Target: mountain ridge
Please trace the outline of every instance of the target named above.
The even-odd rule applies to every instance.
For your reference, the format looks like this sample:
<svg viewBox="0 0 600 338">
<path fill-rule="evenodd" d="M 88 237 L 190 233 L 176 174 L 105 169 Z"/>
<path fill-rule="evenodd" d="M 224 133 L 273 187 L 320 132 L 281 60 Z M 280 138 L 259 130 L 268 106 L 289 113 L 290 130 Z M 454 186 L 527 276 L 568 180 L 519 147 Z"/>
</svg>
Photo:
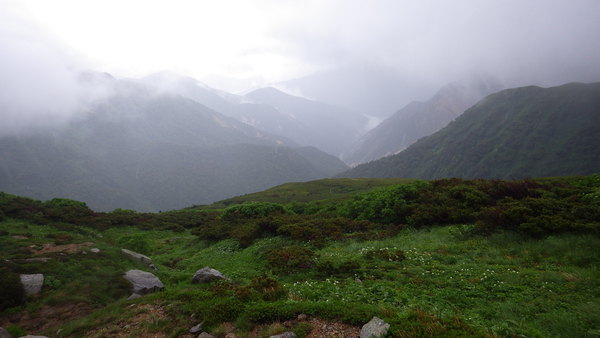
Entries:
<svg viewBox="0 0 600 338">
<path fill-rule="evenodd" d="M 517 178 L 571 175 L 583 175 L 600 171 L 600 154 L 596 147 L 600 142 L 600 83 L 570 83 L 561 86 L 546 88 L 532 86 L 509 89 L 490 95 L 480 101 L 447 126 L 434 134 L 420 140 L 398 154 L 364 164 L 338 175 L 338 177 L 395 177 L 428 178 L 456 177 L 467 178 Z"/>
</svg>

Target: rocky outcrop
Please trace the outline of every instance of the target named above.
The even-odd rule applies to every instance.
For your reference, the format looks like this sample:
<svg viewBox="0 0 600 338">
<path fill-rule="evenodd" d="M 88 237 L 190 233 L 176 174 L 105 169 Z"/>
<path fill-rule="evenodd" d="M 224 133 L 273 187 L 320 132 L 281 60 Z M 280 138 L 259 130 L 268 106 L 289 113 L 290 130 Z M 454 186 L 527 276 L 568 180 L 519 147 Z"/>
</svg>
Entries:
<svg viewBox="0 0 600 338">
<path fill-rule="evenodd" d="M 44 274 L 21 274 L 20 277 L 21 283 L 26 294 L 28 296 L 34 295 L 40 293 L 43 286 L 44 280 Z"/>
<path fill-rule="evenodd" d="M 139 270 L 128 270 L 124 276 L 125 279 L 129 281 L 132 285 L 132 290 L 133 294 L 143 295 L 146 294 L 162 290 L 164 287 L 163 283 L 152 273 Z"/>
<path fill-rule="evenodd" d="M 218 280 L 228 280 L 222 273 L 215 269 L 208 267 L 204 267 L 203 269 L 197 270 L 192 279 L 192 284 L 205 283 L 209 283 Z"/>
<path fill-rule="evenodd" d="M 139 253 L 126 249 L 121 249 L 121 252 L 127 257 L 132 260 L 140 262 L 147 265 L 149 267 L 156 271 L 157 270 L 151 259 L 149 257 Z"/>
<path fill-rule="evenodd" d="M 360 338 L 368 338 L 375 337 L 377 338 L 385 336 L 390 326 L 390 325 L 381 319 L 377 317 L 373 317 L 370 321 L 363 326 L 360 332 Z"/>
</svg>

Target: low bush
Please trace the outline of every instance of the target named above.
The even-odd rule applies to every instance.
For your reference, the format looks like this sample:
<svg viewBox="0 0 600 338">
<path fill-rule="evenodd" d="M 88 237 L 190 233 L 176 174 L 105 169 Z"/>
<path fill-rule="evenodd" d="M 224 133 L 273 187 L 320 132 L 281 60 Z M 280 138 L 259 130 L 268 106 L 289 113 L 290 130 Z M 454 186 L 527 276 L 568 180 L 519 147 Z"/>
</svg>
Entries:
<svg viewBox="0 0 600 338">
<path fill-rule="evenodd" d="M 296 245 L 292 245 L 271 249 L 266 253 L 267 263 L 267 267 L 273 271 L 280 274 L 291 273 L 312 268 L 315 266 L 315 253 L 310 249 Z"/>
<path fill-rule="evenodd" d="M 289 214 L 292 212 L 280 204 L 267 202 L 250 202 L 248 203 L 238 204 L 227 208 L 224 210 L 222 216 L 224 219 L 233 221 L 242 218 L 253 218 L 262 217 L 275 214 Z"/>
<path fill-rule="evenodd" d="M 0 290 L 3 290 L 0 293 L 0 311 L 16 306 L 20 305 L 24 303 L 26 298 L 25 292 L 23 288 L 21 283 L 19 274 L 13 272 L 5 268 L 0 268 Z"/>
</svg>

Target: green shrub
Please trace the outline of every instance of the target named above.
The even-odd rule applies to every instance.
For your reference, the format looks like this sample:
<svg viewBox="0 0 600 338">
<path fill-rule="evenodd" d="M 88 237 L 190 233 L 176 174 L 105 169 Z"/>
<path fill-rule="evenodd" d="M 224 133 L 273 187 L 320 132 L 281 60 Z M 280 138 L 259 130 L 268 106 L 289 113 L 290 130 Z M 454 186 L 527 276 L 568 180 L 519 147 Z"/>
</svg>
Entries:
<svg viewBox="0 0 600 338">
<path fill-rule="evenodd" d="M 439 318 L 419 309 L 415 309 L 392 318 L 386 318 L 386 321 L 391 325 L 387 335 L 394 337 L 489 337 L 489 334 L 480 331 L 469 326 L 456 317 L 448 320 Z"/>
<path fill-rule="evenodd" d="M 315 254 L 312 250 L 296 245 L 292 245 L 269 250 L 266 254 L 267 262 L 267 267 L 278 273 L 282 273 L 295 272 L 299 270 L 314 268 L 315 260 Z"/>
<path fill-rule="evenodd" d="M 251 287 L 258 292 L 262 299 L 268 301 L 273 301 L 278 300 L 284 298 L 287 294 L 285 290 L 281 284 L 276 280 L 270 277 L 266 276 L 259 276 L 252 279 L 251 283 Z"/>
<path fill-rule="evenodd" d="M 370 250 L 365 253 L 365 257 L 369 259 L 379 259 L 387 261 L 403 261 L 406 257 L 404 251 L 397 249 L 393 249 L 383 248 L 381 249 L 376 249 Z"/>
<path fill-rule="evenodd" d="M 292 212 L 280 204 L 267 202 L 249 202 L 246 203 L 234 205 L 225 209 L 222 215 L 223 218 L 227 220 L 234 220 L 242 218 L 250 218 L 263 217 L 268 215 L 279 214 L 288 214 Z"/>
<path fill-rule="evenodd" d="M 376 189 L 367 193 L 356 195 L 352 200 L 345 203 L 338 208 L 338 212 L 342 216 L 354 219 L 367 220 L 380 223 L 389 223 L 400 224 L 405 223 L 406 216 L 410 213 L 409 202 L 417 197 L 419 191 L 430 184 L 425 181 L 416 181 L 408 184 L 402 184 Z"/>
<path fill-rule="evenodd" d="M 21 283 L 19 274 L 13 272 L 9 270 L 4 268 L 0 268 L 0 290 L 2 290 L 0 293 L 0 312 L 8 308 L 20 305 L 24 303 L 26 298 L 25 292 L 23 288 Z"/>
<path fill-rule="evenodd" d="M 151 254 L 151 249 L 150 244 L 144 235 L 130 235 L 122 237 L 118 240 L 118 244 L 123 248 L 147 255 Z"/>
<path fill-rule="evenodd" d="M 22 337 L 27 335 L 27 332 L 22 328 L 16 325 L 8 325 L 5 329 L 10 333 L 12 337 Z"/>
<path fill-rule="evenodd" d="M 333 276 L 342 278 L 343 277 L 353 276 L 359 272 L 362 268 L 361 263 L 357 259 L 352 257 L 348 258 L 340 259 L 327 257 L 325 258 L 319 258 L 317 262 L 316 269 L 318 273 L 326 277 Z"/>
<path fill-rule="evenodd" d="M 294 319 L 299 314 L 303 313 L 308 315 L 325 319 L 336 320 L 355 325 L 362 325 L 370 320 L 373 316 L 377 314 L 377 307 L 369 305 L 354 303 L 330 302 L 299 302 L 285 300 L 273 302 L 258 302 L 248 305 L 240 318 L 238 318 L 238 322 L 247 322 L 264 323 Z"/>
</svg>

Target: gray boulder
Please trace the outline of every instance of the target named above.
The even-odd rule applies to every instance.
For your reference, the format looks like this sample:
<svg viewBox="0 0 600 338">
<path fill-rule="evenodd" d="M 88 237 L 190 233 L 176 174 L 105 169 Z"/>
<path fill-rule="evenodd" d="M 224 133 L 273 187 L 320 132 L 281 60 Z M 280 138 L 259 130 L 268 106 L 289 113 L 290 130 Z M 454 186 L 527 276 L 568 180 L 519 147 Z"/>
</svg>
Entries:
<svg viewBox="0 0 600 338">
<path fill-rule="evenodd" d="M 385 335 L 389 329 L 390 325 L 381 319 L 377 317 L 373 317 L 370 321 L 363 326 L 360 332 L 360 338 L 366 338 L 377 337 L 377 338 L 385 336 Z"/>
<path fill-rule="evenodd" d="M 126 249 L 121 249 L 121 252 L 127 257 L 132 260 L 137 261 L 138 261 L 149 266 L 150 267 L 154 270 L 156 270 L 156 268 L 153 263 L 151 259 L 149 257 L 139 253 Z"/>
<path fill-rule="evenodd" d="M 34 295 L 40 293 L 43 286 L 44 280 L 44 274 L 21 274 L 20 277 L 21 283 L 26 294 L 28 296 Z"/>
<path fill-rule="evenodd" d="M 0 327 L 0 338 L 12 338 L 12 336 L 7 330 L 2 327 Z"/>
<path fill-rule="evenodd" d="M 202 324 L 204 323 L 200 323 L 196 325 L 189 329 L 189 333 L 193 334 L 200 333 L 202 330 Z"/>
<path fill-rule="evenodd" d="M 209 267 L 204 267 L 203 269 L 197 270 L 192 279 L 192 283 L 194 284 L 201 283 L 209 283 L 216 280 L 225 280 L 227 279 L 222 273 L 215 269 L 213 269 Z"/>
<path fill-rule="evenodd" d="M 132 285 L 133 293 L 136 294 L 142 295 L 150 293 L 164 289 L 163 283 L 154 274 L 147 272 L 139 270 L 128 270 L 124 276 L 125 279 L 129 281 Z"/>
</svg>

